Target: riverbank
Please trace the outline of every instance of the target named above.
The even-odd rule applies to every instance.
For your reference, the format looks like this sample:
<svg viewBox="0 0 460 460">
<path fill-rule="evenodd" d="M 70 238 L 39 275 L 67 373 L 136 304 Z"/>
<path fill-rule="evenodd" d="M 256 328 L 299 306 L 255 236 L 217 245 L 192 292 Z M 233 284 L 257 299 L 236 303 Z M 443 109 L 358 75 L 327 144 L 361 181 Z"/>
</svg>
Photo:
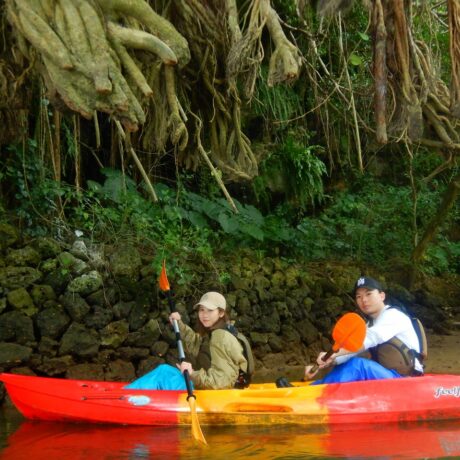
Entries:
<svg viewBox="0 0 460 460">
<path fill-rule="evenodd" d="M 158 268 L 151 263 L 157 255 L 135 245 L 113 246 L 77 238 L 68 242 L 41 236 L 24 242 L 11 226 L 3 225 L 3 233 L 17 236 L 8 240 L 0 258 L 0 372 L 13 372 L 65 378 L 116 381 L 131 381 L 164 362 L 174 364 L 177 360 L 176 340 L 168 321 L 168 310 L 165 300 L 157 290 Z M 374 268 L 340 260 L 315 262 L 288 259 L 278 256 L 270 257 L 243 250 L 210 265 L 197 263 L 180 272 L 173 270 L 169 273 L 178 310 L 186 324 L 196 324 L 196 312 L 192 307 L 205 291 L 220 291 L 226 296 L 231 319 L 251 343 L 255 359 L 256 381 L 272 381 L 281 375 L 296 381 L 303 376 L 303 367 L 314 360 L 320 351 L 330 348 L 330 333 L 338 317 L 356 308 L 350 289 L 363 273 L 381 280 L 390 303 L 406 305 L 422 321 L 428 333 L 433 336 L 427 370 L 434 372 L 455 372 L 451 347 L 442 345 L 450 342 L 450 334 L 458 330 L 460 312 L 456 299 L 460 298 L 460 276 L 451 274 L 438 277 L 423 276 L 409 289 L 396 269 L 387 274 Z M 187 279 L 184 273 L 194 276 Z"/>
</svg>

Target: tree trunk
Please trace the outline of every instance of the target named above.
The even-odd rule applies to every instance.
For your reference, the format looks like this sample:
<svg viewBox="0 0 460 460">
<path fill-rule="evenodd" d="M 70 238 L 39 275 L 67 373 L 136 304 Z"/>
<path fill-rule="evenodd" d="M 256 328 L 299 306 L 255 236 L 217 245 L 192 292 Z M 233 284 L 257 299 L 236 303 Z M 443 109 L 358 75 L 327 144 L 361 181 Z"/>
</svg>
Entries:
<svg viewBox="0 0 460 460">
<path fill-rule="evenodd" d="M 387 33 L 384 21 L 384 13 L 381 0 L 375 0 L 372 13 L 372 18 L 375 35 L 374 38 L 374 46 L 373 73 L 375 81 L 374 87 L 375 89 L 374 103 L 375 109 L 376 133 L 376 138 L 379 143 L 384 144 L 387 142 L 386 111 L 387 77 L 386 52 L 386 47 Z"/>
<path fill-rule="evenodd" d="M 443 198 L 443 200 L 437 212 L 428 225 L 423 236 L 418 244 L 414 249 L 412 256 L 412 259 L 415 265 L 420 261 L 425 253 L 428 246 L 447 217 L 449 212 L 456 200 L 460 191 L 460 172 L 452 180 L 449 185 Z"/>
</svg>

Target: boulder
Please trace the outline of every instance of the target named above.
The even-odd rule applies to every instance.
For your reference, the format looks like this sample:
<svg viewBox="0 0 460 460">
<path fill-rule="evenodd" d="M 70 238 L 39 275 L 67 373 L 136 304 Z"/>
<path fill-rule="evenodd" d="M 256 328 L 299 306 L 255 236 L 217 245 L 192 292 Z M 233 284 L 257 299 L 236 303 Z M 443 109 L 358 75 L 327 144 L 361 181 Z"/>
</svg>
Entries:
<svg viewBox="0 0 460 460">
<path fill-rule="evenodd" d="M 52 259 L 56 257 L 61 251 L 61 244 L 55 240 L 49 237 L 39 237 L 32 243 L 34 248 L 38 251 L 42 259 Z"/>
<path fill-rule="evenodd" d="M 100 332 L 101 341 L 101 345 L 105 347 L 110 347 L 116 349 L 122 345 L 125 341 L 128 336 L 129 330 L 129 323 L 125 320 L 120 320 L 111 323 L 104 327 Z"/>
<path fill-rule="evenodd" d="M 68 292 L 73 293 L 79 294 L 83 297 L 92 293 L 96 291 L 102 287 L 103 283 L 102 277 L 100 273 L 96 271 L 91 271 L 71 280 L 67 287 Z"/>
<path fill-rule="evenodd" d="M 135 369 L 132 363 L 121 360 L 116 360 L 109 363 L 106 369 L 105 374 L 105 380 L 110 381 L 114 381 L 129 382 L 135 379 L 136 377 Z"/>
<path fill-rule="evenodd" d="M 90 313 L 86 315 L 83 321 L 85 325 L 89 328 L 93 328 L 99 330 L 106 326 L 112 321 L 113 317 L 113 313 L 110 307 L 102 307 L 98 305 L 95 305 Z"/>
<path fill-rule="evenodd" d="M 11 267 L 9 266 L 4 268 L 0 268 L 0 287 L 3 287 L 7 289 L 11 289 L 27 288 L 35 283 L 39 282 L 42 277 L 42 273 L 38 270 L 32 267 Z"/>
<path fill-rule="evenodd" d="M 82 322 L 91 309 L 90 305 L 77 293 L 66 292 L 58 299 L 62 304 L 67 312 L 74 322 Z"/>
<path fill-rule="evenodd" d="M 4 251 L 8 248 L 14 246 L 18 242 L 20 237 L 19 232 L 17 228 L 9 224 L 4 222 L 0 222 L 0 252 Z"/>
<path fill-rule="evenodd" d="M 65 376 L 67 379 L 88 380 L 103 381 L 105 376 L 104 370 L 104 366 L 100 364 L 94 363 L 82 363 L 71 366 L 67 370 Z"/>
<path fill-rule="evenodd" d="M 31 287 L 30 294 L 33 302 L 36 306 L 40 306 L 44 305 L 47 301 L 56 299 L 56 295 L 54 291 L 51 286 L 47 285 L 38 284 Z"/>
<path fill-rule="evenodd" d="M 61 356 L 69 354 L 75 356 L 88 359 L 97 355 L 100 344 L 98 334 L 93 330 L 87 329 L 84 325 L 74 322 L 69 327 L 62 337 L 60 344 L 59 353 Z"/>
<path fill-rule="evenodd" d="M 9 251 L 6 257 L 6 262 L 9 266 L 24 267 L 37 267 L 41 260 L 41 256 L 33 247 L 29 245 L 22 248 L 9 250 Z"/>
<path fill-rule="evenodd" d="M 119 246 L 111 256 L 110 258 L 111 268 L 115 277 L 125 277 L 134 280 L 138 280 L 140 275 L 140 271 L 142 264 L 140 254 L 137 248 L 127 244 L 124 244 Z"/>
<path fill-rule="evenodd" d="M 13 309 L 20 310 L 26 315 L 31 316 L 38 312 L 38 308 L 35 305 L 32 298 L 28 292 L 25 288 L 19 288 L 14 290 L 9 291 L 7 295 L 7 299 L 8 303 Z"/>
<path fill-rule="evenodd" d="M 0 342 L 0 367 L 6 370 L 28 362 L 31 356 L 32 352 L 32 348 L 17 344 L 11 343 Z"/>
<path fill-rule="evenodd" d="M 32 319 L 19 311 L 9 311 L 0 316 L 0 341 L 14 341 L 19 344 L 24 345 L 30 345 L 35 341 L 34 328 Z"/>
<path fill-rule="evenodd" d="M 129 333 L 126 341 L 126 345 L 136 347 L 150 347 L 160 338 L 161 332 L 159 327 L 158 320 L 150 319 L 144 326 L 137 331 Z"/>
<path fill-rule="evenodd" d="M 56 308 L 52 307 L 53 308 L 47 308 L 39 312 L 36 319 L 36 324 L 42 338 L 46 337 L 52 339 L 59 339 L 67 329 L 71 321 L 71 319 L 63 309 Z"/>
<path fill-rule="evenodd" d="M 49 376 L 54 376 L 64 374 L 67 370 L 67 369 L 75 364 L 73 357 L 68 355 L 50 358 L 44 357 L 43 362 L 39 365 L 36 366 L 36 370 Z"/>
</svg>

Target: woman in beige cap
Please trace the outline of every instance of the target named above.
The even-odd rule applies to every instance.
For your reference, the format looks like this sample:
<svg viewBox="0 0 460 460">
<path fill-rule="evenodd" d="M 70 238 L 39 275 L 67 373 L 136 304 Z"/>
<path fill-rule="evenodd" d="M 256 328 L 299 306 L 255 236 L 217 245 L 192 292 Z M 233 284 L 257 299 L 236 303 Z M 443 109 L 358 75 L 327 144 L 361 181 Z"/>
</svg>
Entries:
<svg viewBox="0 0 460 460">
<path fill-rule="evenodd" d="M 196 389 L 222 389 L 233 388 L 239 385 L 244 386 L 243 380 L 247 378 L 248 364 L 244 354 L 243 348 L 236 336 L 237 332 L 231 324 L 226 310 L 227 306 L 224 296 L 217 292 L 206 292 L 195 306 L 198 311 L 198 323 L 196 332 L 182 322 L 179 312 L 170 313 L 170 321 L 177 320 L 186 352 L 193 357 L 193 364 L 185 361 L 178 365 L 181 372 L 188 371 Z"/>
<path fill-rule="evenodd" d="M 195 306 L 198 311 L 198 317 L 197 332 L 182 322 L 180 313 L 176 312 L 170 314 L 169 319 L 171 323 L 177 321 L 181 338 L 186 352 L 192 359 L 193 363 L 185 361 L 177 365 L 179 371 L 173 367 L 166 364 L 162 364 L 152 371 L 129 384 L 126 388 L 137 389 L 186 389 L 182 373 L 187 370 L 195 389 L 221 389 L 240 388 L 249 385 L 248 359 L 252 367 L 253 360 L 249 345 L 245 345 L 245 350 L 237 337 L 241 336 L 231 324 L 228 316 L 226 301 L 223 295 L 217 292 L 206 292 Z"/>
</svg>

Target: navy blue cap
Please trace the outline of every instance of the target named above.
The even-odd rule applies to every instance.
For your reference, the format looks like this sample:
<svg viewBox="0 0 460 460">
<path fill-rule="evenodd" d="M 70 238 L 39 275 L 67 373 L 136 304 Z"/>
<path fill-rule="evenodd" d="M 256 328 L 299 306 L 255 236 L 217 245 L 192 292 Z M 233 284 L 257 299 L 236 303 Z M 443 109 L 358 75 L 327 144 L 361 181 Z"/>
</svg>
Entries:
<svg viewBox="0 0 460 460">
<path fill-rule="evenodd" d="M 355 295 L 357 290 L 357 289 L 362 288 L 369 289 L 367 290 L 372 290 L 376 289 L 383 292 L 383 288 L 381 284 L 376 280 L 370 277 L 365 277 L 363 276 L 358 279 L 355 284 L 353 291 L 353 295 Z"/>
</svg>

